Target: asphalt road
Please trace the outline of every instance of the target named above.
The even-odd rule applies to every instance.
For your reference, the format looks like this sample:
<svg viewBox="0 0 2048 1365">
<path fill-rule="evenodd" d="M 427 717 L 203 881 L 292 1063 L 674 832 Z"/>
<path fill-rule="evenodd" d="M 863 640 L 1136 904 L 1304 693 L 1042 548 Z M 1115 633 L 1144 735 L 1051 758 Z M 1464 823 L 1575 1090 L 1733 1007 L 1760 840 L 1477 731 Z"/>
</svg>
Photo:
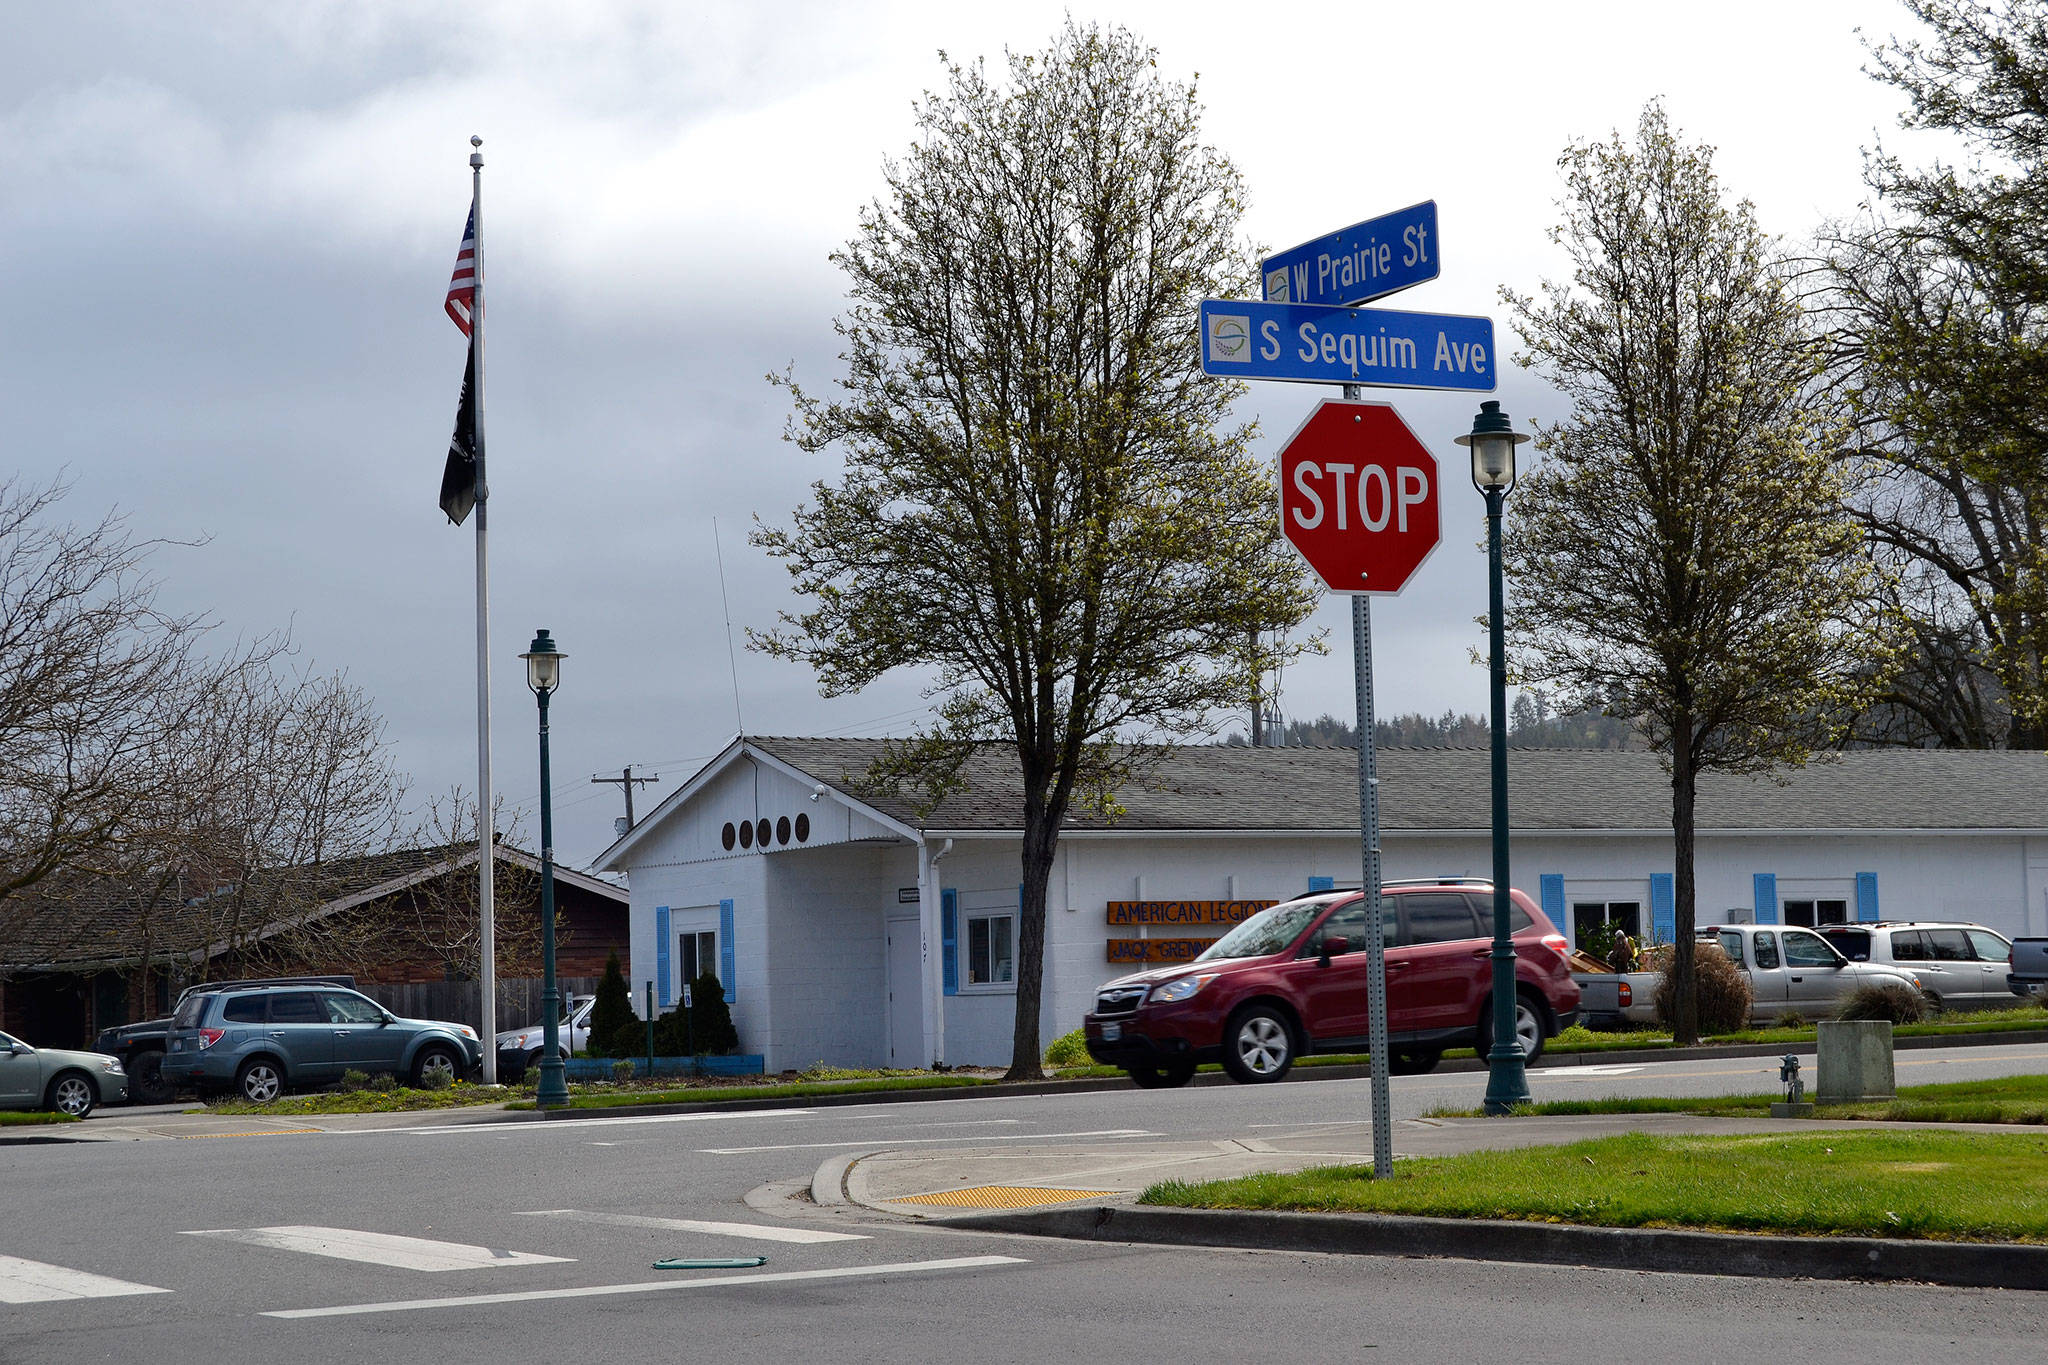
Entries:
<svg viewBox="0 0 2048 1365">
<path fill-rule="evenodd" d="M 261 1119 L 208 1138 L 0 1147 L 0 1361 L 278 1362 L 612 1360 L 1060 1360 L 1134 1355 L 1182 1360 L 1593 1360 L 1665 1355 L 1696 1362 L 1795 1352 L 1810 1360 L 2036 1359 L 2048 1327 L 2048 1295 L 1401 1260 L 1077 1244 L 967 1233 L 791 1200 L 820 1162 L 848 1151 L 1036 1142 L 1121 1144 L 1161 1137 L 1247 1137 L 1367 1119 L 1364 1080 L 1267 1087 L 1194 1088 L 710 1115 L 441 1127 L 410 1121 L 371 1131 L 278 1135 Z M 1536 1094 L 1741 1093 L 1773 1087 L 1776 1062 L 1758 1060 L 1536 1070 Z M 2048 1046 L 1899 1054 L 1902 1082 L 2048 1069 Z M 1478 1102 L 1484 1075 L 1397 1078 L 1396 1117 Z M 651 1262 L 664 1257 L 767 1257 L 759 1269 L 653 1271 Z M 117 1109 L 91 1123 L 150 1123 Z"/>
</svg>

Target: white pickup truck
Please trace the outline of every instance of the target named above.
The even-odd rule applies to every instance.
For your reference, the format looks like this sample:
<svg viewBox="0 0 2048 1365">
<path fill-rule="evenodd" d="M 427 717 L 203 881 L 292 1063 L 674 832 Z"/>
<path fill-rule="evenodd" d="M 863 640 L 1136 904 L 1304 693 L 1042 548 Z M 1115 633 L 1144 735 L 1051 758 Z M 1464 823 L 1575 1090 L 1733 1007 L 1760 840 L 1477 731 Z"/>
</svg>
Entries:
<svg viewBox="0 0 2048 1365">
<path fill-rule="evenodd" d="M 1699 940 L 1715 942 L 1746 973 L 1752 988 L 1751 1020 L 1767 1022 L 1792 1011 L 1813 1018 L 1831 1014 L 1860 985 L 1894 983 L 1920 991 L 1920 982 L 1908 972 L 1891 967 L 1849 961 L 1818 933 L 1799 926 L 1747 925 L 1705 925 L 1696 930 Z M 1624 974 L 1573 974 L 1582 991 L 1581 1018 L 1592 1028 L 1656 1023 L 1654 998 L 1662 973 L 1641 972 Z"/>
</svg>

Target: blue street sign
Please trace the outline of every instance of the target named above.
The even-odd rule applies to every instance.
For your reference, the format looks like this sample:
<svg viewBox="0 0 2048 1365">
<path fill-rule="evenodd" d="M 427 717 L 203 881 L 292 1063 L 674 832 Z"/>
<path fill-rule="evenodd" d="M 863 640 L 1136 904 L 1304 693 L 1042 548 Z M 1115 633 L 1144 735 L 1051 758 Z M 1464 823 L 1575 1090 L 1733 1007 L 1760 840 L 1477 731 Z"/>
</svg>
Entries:
<svg viewBox="0 0 2048 1365">
<path fill-rule="evenodd" d="M 1242 300 L 1204 300 L 1200 306 L 1203 370 L 1207 375 L 1251 379 L 1490 392 L 1496 387 L 1496 359 L 1490 318 Z"/>
<path fill-rule="evenodd" d="M 1439 277 L 1441 265 L 1435 201 L 1426 201 L 1331 233 L 1265 259 L 1262 269 L 1263 298 L 1270 302 L 1354 306 Z"/>
</svg>

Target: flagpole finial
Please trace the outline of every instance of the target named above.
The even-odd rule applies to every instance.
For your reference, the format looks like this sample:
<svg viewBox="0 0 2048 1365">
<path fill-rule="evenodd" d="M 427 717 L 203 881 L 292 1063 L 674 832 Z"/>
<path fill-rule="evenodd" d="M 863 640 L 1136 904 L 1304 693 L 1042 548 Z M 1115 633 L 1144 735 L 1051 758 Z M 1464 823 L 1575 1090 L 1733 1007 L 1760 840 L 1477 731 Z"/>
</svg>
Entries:
<svg viewBox="0 0 2048 1365">
<path fill-rule="evenodd" d="M 474 168 L 480 168 L 483 164 L 480 151 L 473 151 L 469 159 L 469 164 Z M 481 149 L 482 141 L 480 136 L 472 135 L 470 142 L 473 148 Z"/>
</svg>

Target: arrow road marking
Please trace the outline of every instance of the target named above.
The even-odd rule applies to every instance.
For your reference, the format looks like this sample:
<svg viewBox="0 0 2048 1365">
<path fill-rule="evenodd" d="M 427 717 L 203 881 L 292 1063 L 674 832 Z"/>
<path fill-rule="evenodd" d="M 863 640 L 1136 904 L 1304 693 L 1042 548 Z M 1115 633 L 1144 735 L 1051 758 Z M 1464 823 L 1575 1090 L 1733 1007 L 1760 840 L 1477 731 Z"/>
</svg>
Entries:
<svg viewBox="0 0 2048 1365">
<path fill-rule="evenodd" d="M 189 1230 L 184 1234 L 406 1269 L 437 1272 L 570 1261 L 574 1259 L 340 1228 L 291 1225 L 248 1229 Z"/>
<path fill-rule="evenodd" d="M 926 1261 L 803 1271 L 713 1276 L 698 1278 L 417 1300 L 392 1301 L 305 1309 L 268 1311 L 261 1315 L 289 1319 L 375 1314 L 438 1308 L 486 1306 L 513 1302 L 597 1297 L 758 1284 L 848 1279 L 862 1277 L 973 1269 L 1028 1264 L 1023 1258 L 989 1255 Z"/>
<path fill-rule="evenodd" d="M 868 1240 L 868 1236 L 774 1225 L 763 1225 L 592 1212 L 569 1209 L 525 1211 L 518 1216 L 550 1217 L 622 1226 L 651 1228 L 797 1244 L 814 1244 L 855 1240 Z"/>
<path fill-rule="evenodd" d="M 0 1303 L 24 1303 L 173 1292 L 168 1289 L 129 1282 L 54 1265 L 0 1254 Z"/>
</svg>

